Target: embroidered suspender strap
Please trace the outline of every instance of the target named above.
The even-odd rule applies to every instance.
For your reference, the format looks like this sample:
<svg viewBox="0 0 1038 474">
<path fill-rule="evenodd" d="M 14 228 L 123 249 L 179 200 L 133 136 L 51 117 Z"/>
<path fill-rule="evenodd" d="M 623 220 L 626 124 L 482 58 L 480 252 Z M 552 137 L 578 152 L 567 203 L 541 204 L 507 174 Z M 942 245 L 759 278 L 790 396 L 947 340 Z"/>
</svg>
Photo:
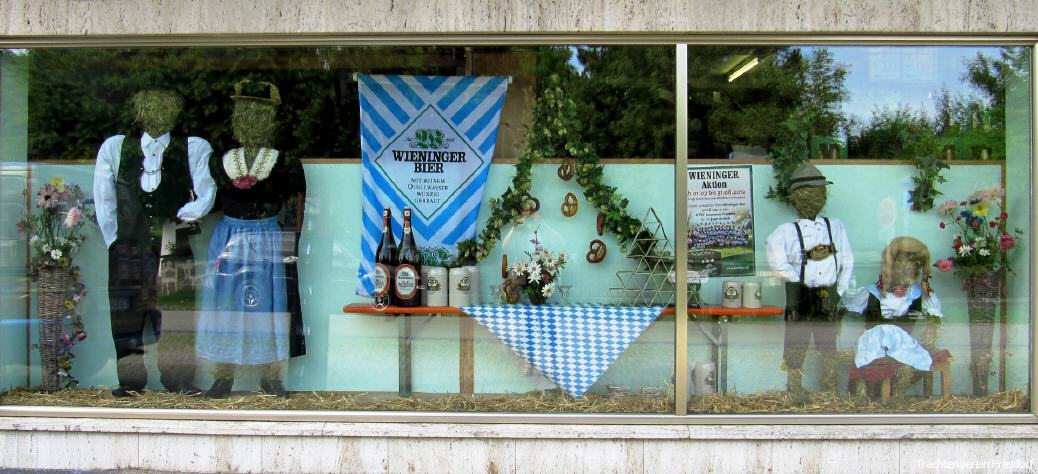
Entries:
<svg viewBox="0 0 1038 474">
<path fill-rule="evenodd" d="M 839 262 L 836 257 L 837 252 L 836 251 L 835 243 L 833 237 L 830 221 L 827 217 L 823 217 L 824 222 L 825 221 L 830 242 L 829 242 L 833 249 L 832 256 L 834 260 L 834 265 L 836 270 L 837 276 L 839 273 Z"/>
<path fill-rule="evenodd" d="M 801 229 L 798 222 L 794 222 L 794 224 L 798 239 L 800 247 L 800 255 L 801 263 L 800 268 L 799 283 L 803 285 L 805 281 L 806 262 L 805 247 Z"/>
</svg>

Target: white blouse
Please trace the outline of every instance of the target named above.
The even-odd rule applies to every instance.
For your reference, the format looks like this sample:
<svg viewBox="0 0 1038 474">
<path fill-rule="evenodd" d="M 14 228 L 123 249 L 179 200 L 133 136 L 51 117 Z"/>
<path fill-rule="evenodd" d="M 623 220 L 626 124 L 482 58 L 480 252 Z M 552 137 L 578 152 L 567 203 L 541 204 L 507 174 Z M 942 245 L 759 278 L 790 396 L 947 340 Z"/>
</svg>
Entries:
<svg viewBox="0 0 1038 474">
<path fill-rule="evenodd" d="M 904 296 L 898 296 L 888 290 L 883 297 L 875 284 L 866 287 L 849 290 L 844 296 L 844 303 L 849 311 L 860 313 L 864 312 L 867 307 L 869 296 L 874 296 L 879 300 L 881 314 L 884 319 L 891 319 L 905 316 L 914 300 L 922 296 L 922 289 L 917 283 L 913 283 Z M 941 303 L 936 293 L 931 291 L 929 296 L 922 298 L 922 309 L 925 314 L 943 318 L 943 313 L 941 309 Z"/>
</svg>

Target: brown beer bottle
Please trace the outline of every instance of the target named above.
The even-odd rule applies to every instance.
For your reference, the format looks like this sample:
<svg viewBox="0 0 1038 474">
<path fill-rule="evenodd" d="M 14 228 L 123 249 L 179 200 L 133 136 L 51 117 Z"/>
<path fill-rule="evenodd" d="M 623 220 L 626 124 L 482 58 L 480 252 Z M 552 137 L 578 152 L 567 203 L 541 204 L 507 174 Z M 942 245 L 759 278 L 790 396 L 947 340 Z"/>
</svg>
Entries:
<svg viewBox="0 0 1038 474">
<path fill-rule="evenodd" d="M 383 210 L 383 229 L 381 239 L 377 248 L 374 269 L 374 289 L 375 304 L 379 306 L 389 306 L 394 303 L 393 290 L 393 277 L 396 266 L 396 252 L 397 248 L 391 226 L 391 211 L 388 207 Z"/>
<path fill-rule="evenodd" d="M 407 307 L 421 306 L 421 301 L 419 289 L 421 266 L 421 257 L 415 242 L 412 227 L 412 212 L 410 208 L 403 208 L 403 232 L 397 258 L 397 266 L 395 272 L 394 285 L 397 305 Z"/>
</svg>

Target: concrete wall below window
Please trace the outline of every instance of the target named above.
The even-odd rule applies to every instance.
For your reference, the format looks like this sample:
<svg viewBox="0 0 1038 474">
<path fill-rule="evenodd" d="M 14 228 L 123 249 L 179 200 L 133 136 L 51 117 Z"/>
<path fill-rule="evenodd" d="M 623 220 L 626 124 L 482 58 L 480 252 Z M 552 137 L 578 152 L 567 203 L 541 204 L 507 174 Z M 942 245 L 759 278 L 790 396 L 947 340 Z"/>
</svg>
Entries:
<svg viewBox="0 0 1038 474">
<path fill-rule="evenodd" d="M 740 33 L 763 32 L 830 32 L 1025 33 L 1038 31 L 1038 3 L 1031 0 L 978 1 L 974 0 L 852 0 L 838 1 L 754 0 L 474 0 L 387 1 L 383 0 L 323 0 L 289 1 L 219 0 L 168 1 L 146 0 L 6 0 L 0 3 L 0 35 L 212 34 L 227 33 L 415 33 L 474 32 L 478 33 L 567 32 L 719 32 Z"/>
<path fill-rule="evenodd" d="M 0 468 L 43 469 L 140 469 L 180 472 L 475 472 L 502 473 L 549 472 L 664 472 L 668 473 L 739 472 L 877 472 L 1034 472 L 1038 467 L 1038 428 L 1030 425 L 856 426 L 711 426 L 523 425 L 273 422 L 0 418 Z"/>
</svg>

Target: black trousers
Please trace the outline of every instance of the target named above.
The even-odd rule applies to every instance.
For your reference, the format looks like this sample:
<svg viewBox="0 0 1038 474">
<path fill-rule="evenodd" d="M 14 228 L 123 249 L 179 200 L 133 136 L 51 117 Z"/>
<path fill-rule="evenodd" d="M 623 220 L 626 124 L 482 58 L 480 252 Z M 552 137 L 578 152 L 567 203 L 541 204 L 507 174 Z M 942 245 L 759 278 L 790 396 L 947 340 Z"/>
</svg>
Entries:
<svg viewBox="0 0 1038 474">
<path fill-rule="evenodd" d="M 836 343 L 840 328 L 840 321 L 836 311 L 839 299 L 835 286 L 812 288 L 796 283 L 786 283 L 786 298 L 784 349 L 783 357 L 788 368 L 797 370 L 802 367 L 810 343 L 813 336 L 816 349 L 823 354 L 835 354 L 837 348 Z"/>
<path fill-rule="evenodd" d="M 120 240 L 113 243 L 109 250 L 109 292 L 111 327 L 116 353 L 119 386 L 139 391 L 146 386 L 148 378 L 144 360 L 144 327 L 149 321 L 159 342 L 157 352 L 161 383 L 167 390 L 178 391 L 190 385 L 194 379 L 196 363 L 194 348 L 194 323 L 178 324 L 189 329 L 175 332 L 162 330 L 163 313 L 157 308 L 160 249 L 158 239 Z M 194 316 L 193 306 L 190 310 L 178 313 Z"/>
</svg>

